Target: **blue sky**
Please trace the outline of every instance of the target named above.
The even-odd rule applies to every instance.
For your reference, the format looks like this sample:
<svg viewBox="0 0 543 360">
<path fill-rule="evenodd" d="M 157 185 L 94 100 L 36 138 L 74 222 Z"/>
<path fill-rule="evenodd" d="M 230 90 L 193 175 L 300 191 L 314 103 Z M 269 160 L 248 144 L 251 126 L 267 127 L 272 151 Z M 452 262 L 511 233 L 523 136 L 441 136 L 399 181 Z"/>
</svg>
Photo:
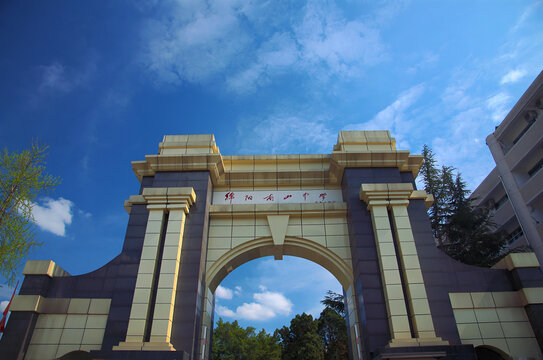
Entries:
<svg viewBox="0 0 543 360">
<path fill-rule="evenodd" d="M 218 2 L 150 1 L 49 1 L 33 2 L 3 1 L 0 6 L 0 145 L 14 152 L 28 147 L 35 137 L 49 145 L 48 171 L 64 179 L 53 194 L 39 200 L 36 215 L 39 239 L 45 244 L 31 254 L 31 259 L 52 259 L 74 275 L 91 271 L 115 256 L 121 248 L 128 217 L 121 204 L 139 189 L 129 161 L 144 159 L 144 155 L 156 153 L 163 135 L 214 133 L 222 154 L 330 153 L 339 130 L 390 130 L 400 148 L 419 154 L 424 143 L 430 144 L 441 162 L 458 168 L 473 189 L 494 166 L 484 141 L 543 68 L 543 3 L 539 1 L 373 1 L 317 2 L 223 0 Z M 339 291 L 339 284 L 321 267 L 295 258 L 280 262 L 264 259 L 243 265 L 223 281 L 224 297 L 218 300 L 224 319 L 243 318 L 242 324 L 273 330 L 301 311 L 318 312 L 318 302 L 328 287 Z M 0 301 L 9 298 L 9 288 L 0 288 Z M 278 277 L 289 269 L 287 284 Z M 307 281 L 309 274 L 321 288 Z"/>
</svg>

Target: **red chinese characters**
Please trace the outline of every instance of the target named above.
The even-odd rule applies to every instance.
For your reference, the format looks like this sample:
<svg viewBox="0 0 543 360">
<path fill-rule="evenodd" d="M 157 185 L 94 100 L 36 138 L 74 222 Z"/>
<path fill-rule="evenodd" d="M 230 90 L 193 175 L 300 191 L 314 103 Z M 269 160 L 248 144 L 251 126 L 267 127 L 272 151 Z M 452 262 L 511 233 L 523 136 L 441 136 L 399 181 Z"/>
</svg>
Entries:
<svg viewBox="0 0 543 360">
<path fill-rule="evenodd" d="M 318 196 L 324 201 L 327 195 L 327 193 L 322 193 Z"/>
<path fill-rule="evenodd" d="M 273 194 L 269 194 L 268 196 L 264 197 L 264 200 L 269 201 L 274 201 L 274 199 Z"/>
<path fill-rule="evenodd" d="M 228 199 L 231 205 L 232 201 L 235 197 L 234 192 L 227 192 L 225 195 L 225 201 L 228 201 Z"/>
<path fill-rule="evenodd" d="M 253 200 L 253 196 L 251 195 L 245 195 L 245 201 L 251 201 Z"/>
<path fill-rule="evenodd" d="M 289 198 L 292 198 L 292 196 L 293 195 L 289 194 L 287 195 L 282 199 L 285 200 Z"/>
</svg>

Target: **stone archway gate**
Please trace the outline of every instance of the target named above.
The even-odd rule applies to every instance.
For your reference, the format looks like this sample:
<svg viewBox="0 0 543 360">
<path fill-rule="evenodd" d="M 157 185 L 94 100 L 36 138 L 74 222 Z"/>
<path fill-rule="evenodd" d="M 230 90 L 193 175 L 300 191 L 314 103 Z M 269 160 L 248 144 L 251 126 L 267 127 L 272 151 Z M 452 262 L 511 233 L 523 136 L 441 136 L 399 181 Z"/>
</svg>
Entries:
<svg viewBox="0 0 543 360">
<path fill-rule="evenodd" d="M 457 263 L 435 249 L 426 211 L 432 200 L 425 192 L 416 190 L 414 182 L 423 158 L 397 149 L 388 131 L 340 132 L 331 155 L 273 155 L 221 156 L 213 135 L 187 135 L 165 136 L 157 154 L 131 164 L 141 184 L 140 194 L 131 196 L 124 204 L 130 216 L 122 252 L 105 266 L 89 274 L 71 276 L 51 261 L 30 261 L 24 269 L 25 281 L 12 306 L 13 313 L 0 347 L 1 352 L 20 359 L 50 359 L 81 349 L 100 359 L 209 359 L 215 289 L 227 274 L 243 263 L 264 256 L 274 256 L 278 261 L 285 255 L 298 256 L 320 264 L 331 272 L 343 286 L 346 299 L 351 355 L 352 359 L 393 358 L 476 358 L 472 345 L 488 345 L 510 354 L 541 355 L 531 323 L 538 320 L 537 308 L 543 301 L 543 293 L 531 276 L 529 285 L 512 283 L 509 272 L 519 269 L 537 270 L 537 264 L 530 255 L 502 264 L 500 269 L 480 269 Z M 468 313 L 483 310 L 509 313 L 507 321 L 497 317 L 494 325 L 509 321 L 522 330 L 517 334 L 497 333 L 489 338 L 479 317 L 469 318 Z"/>
</svg>

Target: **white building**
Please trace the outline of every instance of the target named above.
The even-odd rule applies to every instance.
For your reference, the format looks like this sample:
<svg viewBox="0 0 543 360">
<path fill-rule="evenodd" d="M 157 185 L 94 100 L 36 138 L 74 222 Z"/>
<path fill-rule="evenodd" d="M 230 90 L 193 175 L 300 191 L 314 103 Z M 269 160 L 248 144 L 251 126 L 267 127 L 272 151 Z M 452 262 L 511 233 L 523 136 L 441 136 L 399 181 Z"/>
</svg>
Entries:
<svg viewBox="0 0 543 360">
<path fill-rule="evenodd" d="M 543 169 L 543 72 L 541 72 L 494 132 L 487 137 L 486 141 L 497 165 L 471 195 L 477 206 L 485 206 L 493 209 L 493 220 L 497 225 L 496 231 L 503 231 L 508 234 L 508 243 L 510 247 L 515 247 L 530 244 L 535 250 L 542 243 L 543 233 Z"/>
</svg>

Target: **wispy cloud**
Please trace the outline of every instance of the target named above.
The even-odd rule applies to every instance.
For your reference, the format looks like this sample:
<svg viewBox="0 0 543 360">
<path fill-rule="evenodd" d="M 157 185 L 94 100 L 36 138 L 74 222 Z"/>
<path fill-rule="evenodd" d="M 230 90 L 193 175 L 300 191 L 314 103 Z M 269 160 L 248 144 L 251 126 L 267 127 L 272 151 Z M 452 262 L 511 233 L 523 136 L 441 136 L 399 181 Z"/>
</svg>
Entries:
<svg viewBox="0 0 543 360">
<path fill-rule="evenodd" d="M 238 151 L 242 153 L 271 154 L 300 153 L 325 153 L 331 151 L 337 135 L 337 133 L 330 128 L 327 117 L 320 115 L 316 115 L 308 111 L 293 112 L 279 111 L 273 113 L 262 120 L 254 118 L 249 118 L 239 122 L 237 135 Z"/>
<path fill-rule="evenodd" d="M 408 118 L 406 115 L 407 110 L 418 100 L 423 93 L 425 88 L 424 84 L 418 84 L 403 92 L 389 105 L 367 122 L 355 124 L 349 124 L 345 126 L 345 130 L 381 130 L 385 129 L 390 130 L 397 141 L 400 148 L 409 148 L 408 138 L 410 132 L 415 124 L 413 120 Z"/>
<path fill-rule="evenodd" d="M 331 290 L 337 292 L 341 292 L 342 287 L 337 279 L 329 271 L 322 267 L 304 259 L 289 256 L 287 262 L 270 259 L 260 263 L 258 269 L 258 273 L 264 274 L 254 281 L 257 281 L 268 288 L 272 288 L 280 292 L 289 294 L 293 292 L 302 292 L 306 294 L 311 294 L 316 289 L 323 289 L 323 293 L 327 290 Z M 290 276 L 294 273 L 304 274 L 304 282 L 297 277 Z M 320 299 L 322 295 L 321 293 L 314 295 Z M 269 274 L 274 274 L 277 276 L 269 276 Z"/>
<path fill-rule="evenodd" d="M 537 8 L 541 6 L 543 3 L 543 1 L 536 1 L 530 5 L 525 8 L 519 17 L 515 25 L 511 28 L 510 32 L 517 32 L 526 22 L 531 16 Z"/>
<path fill-rule="evenodd" d="M 33 215 L 37 225 L 43 230 L 47 231 L 59 236 L 65 236 L 66 232 L 66 226 L 72 223 L 72 211 L 73 203 L 69 200 L 62 198 L 56 200 L 49 198 L 45 198 L 42 205 L 36 204 L 35 203 L 32 209 L 32 215 Z"/>
<path fill-rule="evenodd" d="M 40 90 L 44 90 L 51 89 L 62 91 L 68 91 L 72 89 L 72 84 L 66 77 L 65 70 L 64 66 L 57 62 L 55 62 L 50 65 L 42 67 L 42 78 L 39 86 Z"/>
<path fill-rule="evenodd" d="M 510 107 L 509 105 L 511 98 L 506 92 L 501 92 L 495 95 L 494 95 L 487 99 L 486 104 L 487 108 L 491 111 L 491 116 L 492 120 L 496 123 L 500 123 L 505 117 Z"/>
<path fill-rule="evenodd" d="M 230 317 L 240 319 L 262 321 L 268 320 L 277 316 L 282 315 L 286 316 L 290 314 L 293 306 L 292 302 L 281 293 L 262 290 L 262 292 L 253 294 L 253 298 L 256 302 L 244 303 L 236 308 L 236 312 L 222 305 L 219 305 L 215 308 L 219 316 Z"/>
<path fill-rule="evenodd" d="M 502 77 L 501 81 L 499 82 L 503 85 L 504 84 L 514 83 L 518 81 L 523 77 L 527 75 L 526 71 L 522 69 L 516 69 L 510 71 Z"/>
<path fill-rule="evenodd" d="M 286 73 L 309 75 L 312 79 L 325 80 L 332 76 L 345 77 L 358 77 L 369 67 L 387 59 L 387 51 L 380 34 L 380 28 L 390 21 L 396 7 L 385 7 L 364 19 L 349 19 L 334 4 L 309 2 L 303 8 L 290 7 L 289 10 L 297 12 L 296 16 L 280 11 L 282 4 L 276 3 L 256 4 L 232 0 L 223 2 L 201 3 L 188 3 L 174 2 L 169 6 L 162 8 L 162 15 L 148 22 L 143 33 L 144 42 L 143 63 L 159 82 L 178 84 L 185 82 L 195 83 L 224 82 L 227 88 L 244 94 L 270 82 L 276 75 Z M 265 27 L 266 22 L 275 26 Z"/>
<path fill-rule="evenodd" d="M 43 65 L 39 67 L 40 73 L 40 78 L 38 86 L 39 93 L 66 93 L 70 92 L 76 88 L 84 85 L 88 83 L 92 76 L 96 71 L 96 56 L 90 55 L 81 66 L 80 68 L 75 68 L 69 67 L 57 61 L 55 61 L 48 65 Z"/>
<path fill-rule="evenodd" d="M 77 214 L 78 212 L 78 215 L 84 218 L 88 219 L 92 217 L 92 213 L 84 211 L 85 210 L 78 209 Z"/>
<path fill-rule="evenodd" d="M 469 189 L 474 189 L 491 170 L 494 164 L 485 143 L 487 133 L 485 124 L 489 122 L 489 117 L 486 110 L 482 107 L 478 107 L 463 111 L 453 117 L 451 122 L 447 125 L 443 132 L 443 135 L 435 137 L 431 142 L 431 146 L 436 154 L 439 164 L 455 167 L 460 172 L 467 183 Z"/>
<path fill-rule="evenodd" d="M 338 73 L 351 74 L 360 70 L 362 65 L 369 65 L 377 63 L 383 60 L 385 56 L 385 49 L 378 30 L 369 23 L 358 19 L 347 21 L 343 15 L 332 5 L 312 2 L 306 5 L 303 21 L 294 28 L 297 40 L 303 50 L 302 57 L 308 64 L 316 64 L 321 63 L 325 64 L 327 69 Z"/>
</svg>

